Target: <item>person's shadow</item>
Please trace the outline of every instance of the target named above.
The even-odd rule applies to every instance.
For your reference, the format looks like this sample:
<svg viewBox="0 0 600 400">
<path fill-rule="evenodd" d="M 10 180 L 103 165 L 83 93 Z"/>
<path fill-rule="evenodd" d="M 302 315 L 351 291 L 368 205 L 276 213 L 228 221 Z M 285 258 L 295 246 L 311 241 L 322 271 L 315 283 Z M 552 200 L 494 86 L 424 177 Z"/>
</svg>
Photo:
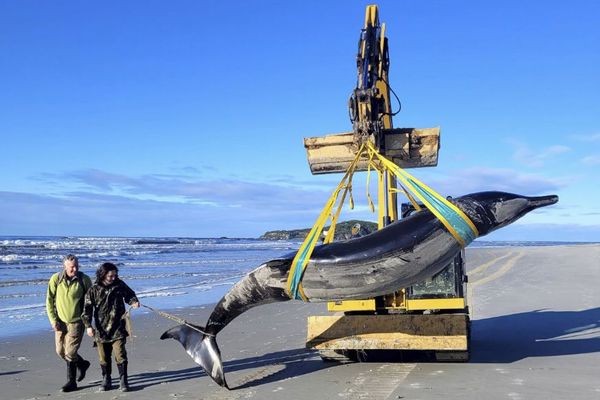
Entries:
<svg viewBox="0 0 600 400">
<path fill-rule="evenodd" d="M 472 321 L 471 362 L 480 363 L 509 363 L 529 357 L 555 356 L 600 352 L 600 307 L 581 311 L 557 311 L 539 310 Z"/>
<path fill-rule="evenodd" d="M 17 374 L 23 373 L 29 371 L 27 370 L 16 370 L 14 371 L 0 372 L 0 376 L 14 375 Z"/>
</svg>

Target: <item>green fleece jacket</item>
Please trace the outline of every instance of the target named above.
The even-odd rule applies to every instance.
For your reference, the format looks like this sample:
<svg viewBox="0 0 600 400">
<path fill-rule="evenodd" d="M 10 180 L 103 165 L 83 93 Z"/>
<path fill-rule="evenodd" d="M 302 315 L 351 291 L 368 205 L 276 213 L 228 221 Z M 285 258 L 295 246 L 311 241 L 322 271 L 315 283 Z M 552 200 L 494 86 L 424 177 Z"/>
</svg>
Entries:
<svg viewBox="0 0 600 400">
<path fill-rule="evenodd" d="M 64 271 L 53 274 L 48 284 L 46 300 L 46 309 L 49 320 L 52 325 L 59 320 L 66 323 L 80 322 L 83 308 L 85 294 L 92 285 L 91 279 L 79 270 L 74 278 L 69 280 Z"/>
</svg>

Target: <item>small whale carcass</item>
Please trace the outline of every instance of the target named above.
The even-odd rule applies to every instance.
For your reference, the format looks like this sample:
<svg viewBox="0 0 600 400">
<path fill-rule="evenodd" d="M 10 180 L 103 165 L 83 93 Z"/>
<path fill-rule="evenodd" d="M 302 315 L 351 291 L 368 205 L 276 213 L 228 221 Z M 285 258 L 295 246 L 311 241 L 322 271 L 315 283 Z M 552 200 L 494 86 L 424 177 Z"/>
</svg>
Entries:
<svg viewBox="0 0 600 400">
<path fill-rule="evenodd" d="M 459 243 L 437 218 L 429 210 L 423 210 L 364 237 L 316 246 L 305 269 L 302 281 L 304 294 L 313 302 L 368 298 L 389 294 L 401 288 L 410 286 L 436 274 L 446 266 L 461 249 Z M 216 335 L 235 318 L 249 309 L 260 305 L 291 300 L 287 287 L 288 276 L 295 253 L 286 257 L 266 262 L 248 274 L 231 288 L 216 305 L 205 326 L 190 325 L 180 325 L 170 329 L 162 335 L 161 339 L 172 338 L 180 342 L 188 353 L 218 385 L 227 387 L 220 352 L 216 342 Z M 479 192 L 452 199 L 452 203 L 470 218 L 481 236 L 508 225 L 532 210 L 557 203 L 559 199 L 556 195 L 529 197 L 503 192 Z"/>
</svg>

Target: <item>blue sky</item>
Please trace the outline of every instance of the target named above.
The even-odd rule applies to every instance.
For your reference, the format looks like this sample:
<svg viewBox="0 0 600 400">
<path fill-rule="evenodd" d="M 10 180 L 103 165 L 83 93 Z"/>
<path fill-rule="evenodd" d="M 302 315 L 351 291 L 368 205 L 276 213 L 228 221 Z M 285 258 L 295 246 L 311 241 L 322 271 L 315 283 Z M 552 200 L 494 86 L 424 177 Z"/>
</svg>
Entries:
<svg viewBox="0 0 600 400">
<path fill-rule="evenodd" d="M 0 146 L 0 235 L 234 236 L 255 237 L 267 230 L 310 227 L 341 176 L 311 176 L 301 139 L 351 130 L 346 102 L 356 82 L 355 52 L 367 1 L 215 1 L 43 2 L 22 0 L 0 2 Z M 410 171 L 444 195 L 454 196 L 484 190 L 504 190 L 528 195 L 559 194 L 560 204 L 529 214 L 519 222 L 487 237 L 496 240 L 533 240 L 600 241 L 600 73 L 600 3 L 593 1 L 497 2 L 441 1 L 382 1 L 377 3 L 390 41 L 390 83 L 402 101 L 402 111 L 394 118 L 395 127 L 442 127 L 439 166 Z M 366 208 L 363 172 L 356 180 L 354 193 L 358 207 L 344 218 L 376 219 Z"/>
</svg>

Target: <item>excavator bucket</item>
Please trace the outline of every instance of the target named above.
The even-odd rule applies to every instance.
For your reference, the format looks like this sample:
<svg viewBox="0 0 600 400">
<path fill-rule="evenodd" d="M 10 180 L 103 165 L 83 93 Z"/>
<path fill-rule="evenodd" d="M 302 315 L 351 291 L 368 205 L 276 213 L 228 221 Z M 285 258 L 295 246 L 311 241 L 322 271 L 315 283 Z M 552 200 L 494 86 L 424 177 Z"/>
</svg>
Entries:
<svg viewBox="0 0 600 400">
<path fill-rule="evenodd" d="M 383 130 L 384 144 L 382 154 L 401 168 L 410 168 L 436 166 L 438 161 L 438 154 L 440 146 L 440 127 L 433 128 L 404 128 Z M 319 137 L 304 138 L 304 145 L 306 149 L 308 161 L 312 174 L 344 173 L 356 156 L 357 148 L 352 131 L 347 133 L 335 134 Z M 366 171 L 368 167 L 368 158 L 360 161 L 356 171 Z"/>
</svg>

